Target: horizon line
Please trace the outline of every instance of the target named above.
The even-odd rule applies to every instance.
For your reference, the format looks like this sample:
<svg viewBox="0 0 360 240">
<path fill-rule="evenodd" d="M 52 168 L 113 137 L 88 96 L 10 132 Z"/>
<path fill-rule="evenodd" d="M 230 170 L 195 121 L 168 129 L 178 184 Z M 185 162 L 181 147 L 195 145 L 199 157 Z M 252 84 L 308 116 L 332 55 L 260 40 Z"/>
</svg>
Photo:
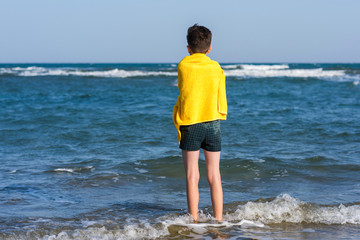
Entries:
<svg viewBox="0 0 360 240">
<path fill-rule="evenodd" d="M 0 64 L 178 64 L 178 62 L 0 62 Z M 221 64 L 360 64 L 360 60 L 359 62 L 335 62 L 327 61 L 329 62 L 323 61 L 325 62 L 319 61 L 320 62 L 312 61 L 307 62 L 301 61 L 298 62 L 294 61 L 282 61 L 274 62 L 276 61 L 262 62 L 258 61 L 252 62 L 225 62 L 217 61 Z"/>
</svg>

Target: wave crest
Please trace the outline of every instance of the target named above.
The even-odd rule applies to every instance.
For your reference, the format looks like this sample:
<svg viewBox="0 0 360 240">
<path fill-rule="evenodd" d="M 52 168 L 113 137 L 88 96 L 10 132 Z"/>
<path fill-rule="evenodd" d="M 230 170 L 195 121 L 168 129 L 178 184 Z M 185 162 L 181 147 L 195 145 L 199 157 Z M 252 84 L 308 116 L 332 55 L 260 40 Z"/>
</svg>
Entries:
<svg viewBox="0 0 360 240">
<path fill-rule="evenodd" d="M 288 194 L 284 194 L 277 197 L 272 201 L 268 202 L 247 202 L 246 204 L 238 206 L 235 212 L 227 214 L 225 218 L 229 221 L 232 221 L 241 219 L 245 219 L 253 221 L 258 221 L 267 224 L 280 223 L 284 222 L 289 223 L 306 223 L 329 224 L 360 224 L 360 205 L 357 204 L 348 206 L 341 204 L 337 206 L 322 206 L 304 202 L 292 197 Z"/>
<path fill-rule="evenodd" d="M 253 65 L 247 64 L 244 64 L 240 65 L 242 69 L 247 70 L 274 70 L 285 69 L 289 69 L 289 66 L 287 64 L 277 65 Z"/>
<path fill-rule="evenodd" d="M 6 68 L 0 68 L 0 74 L 9 74 L 28 77 L 39 76 L 72 76 L 95 77 L 105 77 L 124 78 L 132 77 L 155 76 L 177 76 L 177 72 L 155 71 L 126 70 L 120 69 L 104 70 L 92 71 L 94 70 L 74 69 L 61 69 L 63 68 L 56 69 L 32 66 L 33 67 L 20 68 L 22 67 Z"/>
<path fill-rule="evenodd" d="M 275 64 L 269 65 L 259 64 L 261 65 L 245 64 L 236 64 L 234 65 L 222 65 L 222 68 L 225 69 L 236 69 L 238 68 L 246 70 L 274 70 L 285 69 L 289 69 L 289 65 L 285 64 L 281 64 L 279 65 Z"/>
<path fill-rule="evenodd" d="M 324 206 L 302 201 L 293 197 L 288 194 L 283 194 L 270 201 L 259 200 L 255 202 L 238 203 L 238 202 L 229 203 L 225 209 L 228 213 L 224 215 L 224 221 L 220 223 L 214 222 L 214 218 L 207 212 L 199 211 L 199 223 L 193 223 L 191 217 L 187 214 L 178 212 L 179 210 L 175 209 L 171 210 L 167 209 L 156 217 L 149 216 L 145 217 L 138 217 L 132 210 L 146 208 L 147 204 L 131 204 L 127 207 L 126 205 L 113 205 L 109 210 L 103 209 L 91 212 L 103 213 L 95 218 L 91 215 L 85 214 L 83 218 L 65 219 L 30 219 L 23 231 L 14 232 L 17 238 L 23 238 L 40 239 L 152 239 L 171 237 L 178 238 L 187 238 L 195 236 L 213 236 L 214 229 L 242 229 L 240 233 L 246 229 L 251 229 L 271 231 L 272 227 L 266 224 L 279 224 L 288 223 L 295 224 L 302 223 L 336 225 L 343 224 L 352 224 L 346 226 L 357 229 L 360 222 L 360 204 L 357 203 L 346 206 L 342 204 L 335 206 Z M 151 205 L 152 210 L 160 211 L 163 209 L 155 205 Z M 281 229 L 284 225 L 277 225 L 274 229 Z M 301 231 L 314 231 L 314 230 L 306 228 Z"/>
<path fill-rule="evenodd" d="M 299 68 L 291 69 L 288 64 L 274 65 L 264 65 L 242 64 L 235 65 L 223 65 L 222 68 L 224 69 L 226 77 L 251 78 L 266 78 L 281 77 L 304 78 L 317 78 L 334 79 L 338 81 L 359 81 L 359 75 L 350 75 L 345 72 L 345 70 L 325 70 L 322 68 L 309 69 L 303 68 Z M 58 68 L 51 68 L 35 66 L 28 67 L 0 68 L 0 75 L 11 75 L 27 77 L 44 76 L 69 76 L 92 77 L 119 78 L 145 77 L 150 76 L 177 76 L 177 71 L 174 70 L 170 71 L 158 70 L 160 71 L 152 70 L 128 70 L 116 68 L 112 69 L 97 69 L 75 68 L 68 68 L 64 67 Z"/>
<path fill-rule="evenodd" d="M 342 70 L 333 70 L 325 71 L 321 68 L 313 69 L 262 69 L 251 68 L 247 69 L 243 69 L 225 70 L 226 76 L 248 78 L 254 78 L 277 77 L 295 77 L 310 78 L 308 77 L 321 78 L 341 77 L 345 76 L 345 72 Z"/>
</svg>

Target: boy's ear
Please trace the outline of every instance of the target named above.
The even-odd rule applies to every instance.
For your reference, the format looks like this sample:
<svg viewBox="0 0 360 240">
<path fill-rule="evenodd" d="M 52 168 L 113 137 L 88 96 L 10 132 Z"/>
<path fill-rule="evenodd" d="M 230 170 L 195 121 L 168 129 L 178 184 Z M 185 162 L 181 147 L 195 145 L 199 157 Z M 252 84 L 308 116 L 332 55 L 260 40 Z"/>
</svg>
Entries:
<svg viewBox="0 0 360 240">
<path fill-rule="evenodd" d="M 205 53 L 207 54 L 211 52 L 212 48 L 211 44 L 207 52 Z"/>
<path fill-rule="evenodd" d="M 188 52 L 190 54 L 192 54 L 192 52 L 189 46 L 187 46 Z"/>
</svg>

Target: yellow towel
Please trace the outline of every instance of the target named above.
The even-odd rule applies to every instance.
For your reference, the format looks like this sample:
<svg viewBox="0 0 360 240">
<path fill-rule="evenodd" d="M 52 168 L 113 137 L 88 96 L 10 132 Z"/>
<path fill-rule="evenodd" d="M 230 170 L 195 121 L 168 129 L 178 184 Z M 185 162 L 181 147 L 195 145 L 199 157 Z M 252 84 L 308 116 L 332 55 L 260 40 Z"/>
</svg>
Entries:
<svg viewBox="0 0 360 240">
<path fill-rule="evenodd" d="M 173 109 L 173 120 L 178 133 L 178 139 L 180 143 L 181 134 L 179 129 L 181 125 L 190 125 L 202 122 L 212 121 L 217 119 L 226 120 L 227 112 L 227 104 L 224 72 L 216 61 L 212 60 L 204 54 L 200 53 L 196 53 L 185 57 L 178 65 L 178 87 L 180 93 L 178 97 L 177 102 Z"/>
</svg>

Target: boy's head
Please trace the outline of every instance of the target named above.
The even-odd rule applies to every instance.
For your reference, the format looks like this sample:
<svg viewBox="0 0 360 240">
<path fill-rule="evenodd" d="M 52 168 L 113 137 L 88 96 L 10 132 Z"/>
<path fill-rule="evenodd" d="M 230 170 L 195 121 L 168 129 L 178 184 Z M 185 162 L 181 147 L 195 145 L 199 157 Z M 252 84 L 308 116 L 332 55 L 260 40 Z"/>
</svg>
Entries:
<svg viewBox="0 0 360 240">
<path fill-rule="evenodd" d="M 211 41 L 212 35 L 211 31 L 207 28 L 196 24 L 188 28 L 187 38 L 189 53 L 203 53 L 205 54 L 211 51 Z"/>
</svg>

